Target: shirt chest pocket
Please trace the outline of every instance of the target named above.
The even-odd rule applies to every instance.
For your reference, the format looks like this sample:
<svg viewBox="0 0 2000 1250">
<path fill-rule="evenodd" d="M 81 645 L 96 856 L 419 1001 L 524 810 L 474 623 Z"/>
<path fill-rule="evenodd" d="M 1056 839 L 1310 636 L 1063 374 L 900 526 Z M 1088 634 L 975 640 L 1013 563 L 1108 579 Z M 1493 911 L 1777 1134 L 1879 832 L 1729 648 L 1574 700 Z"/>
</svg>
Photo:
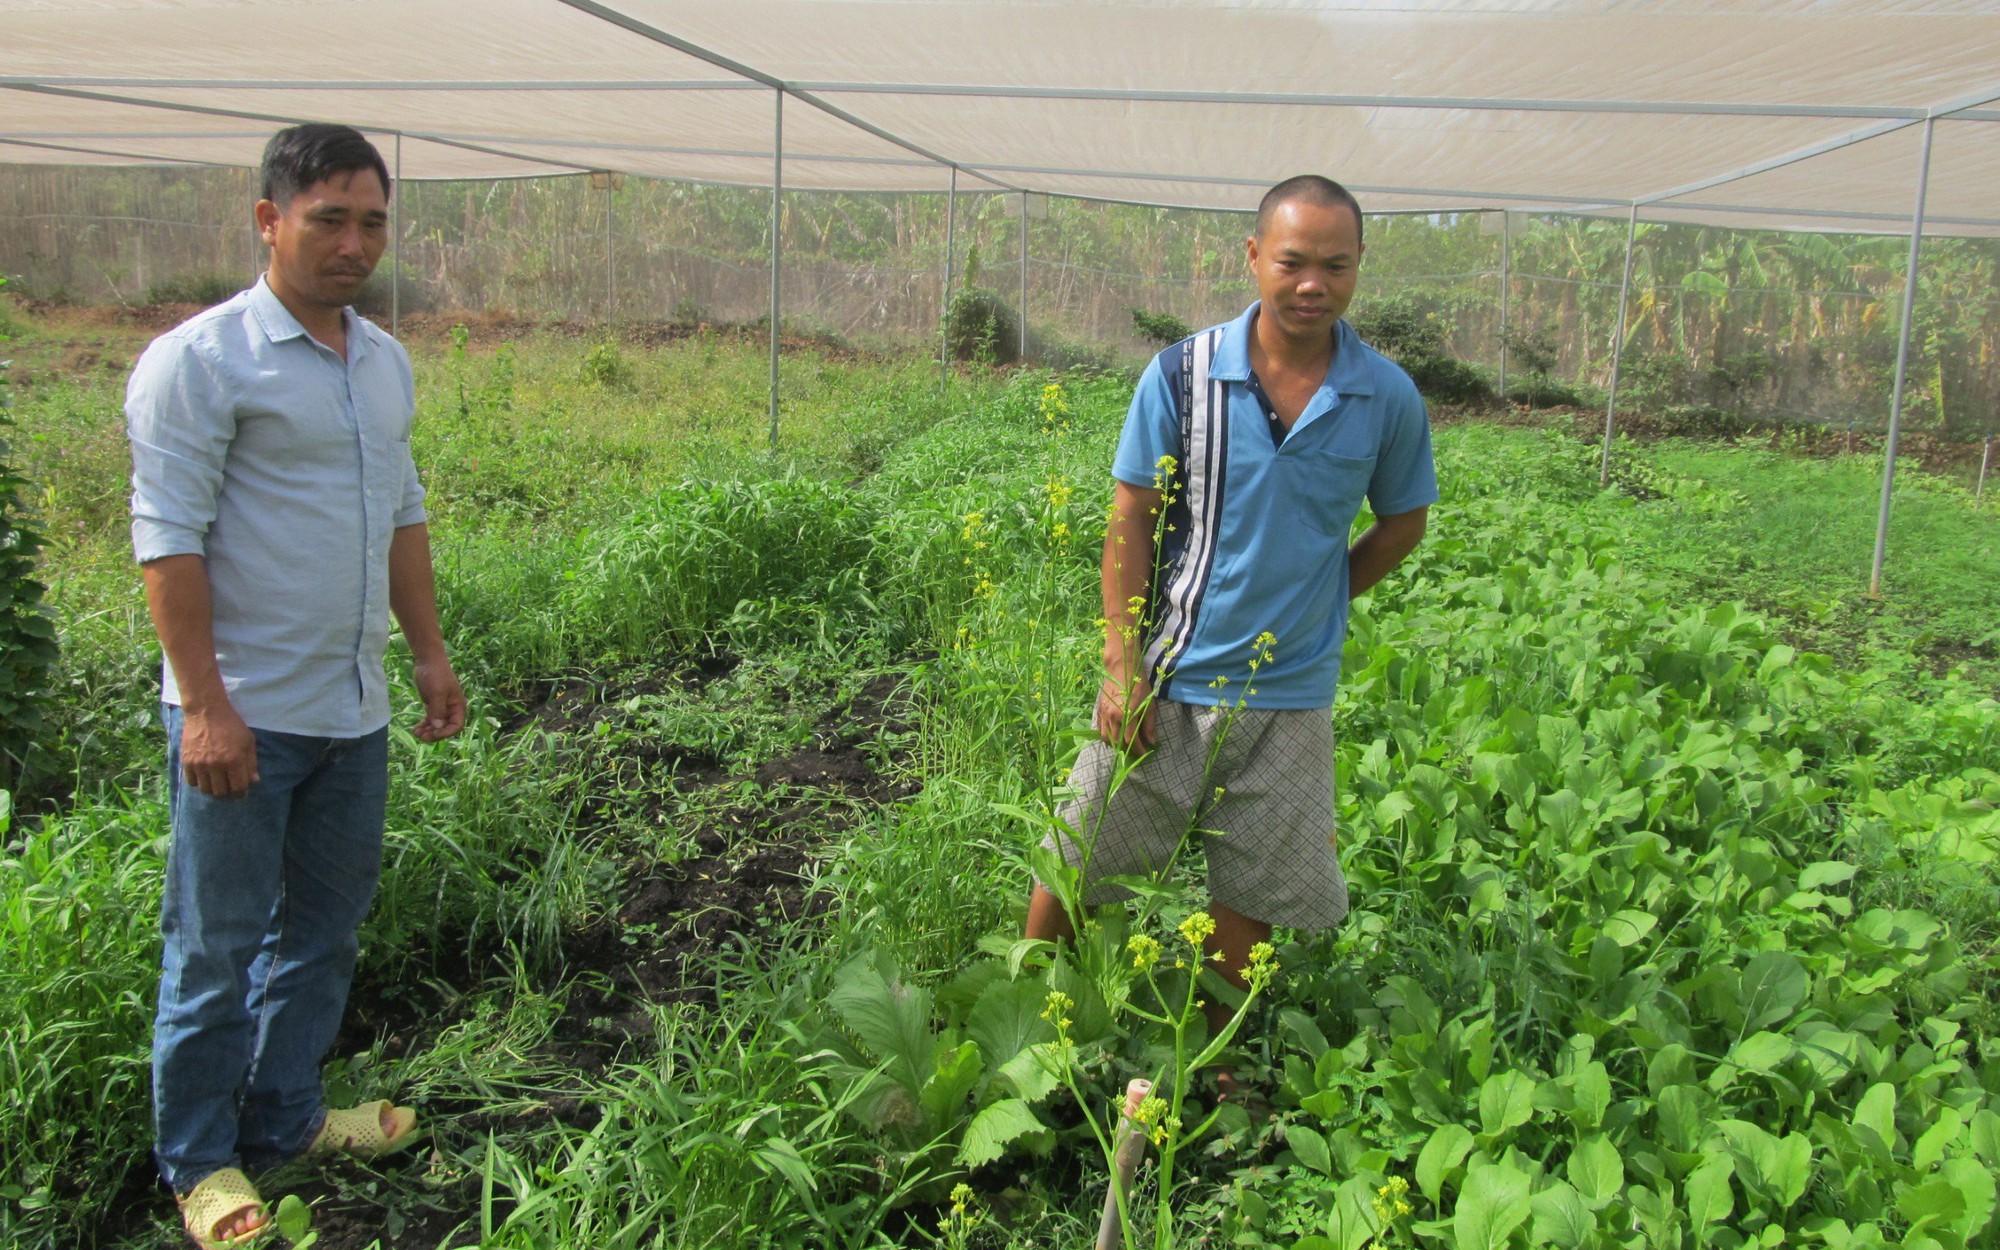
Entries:
<svg viewBox="0 0 2000 1250">
<path fill-rule="evenodd" d="M 1345 542 L 1371 482 L 1376 462 L 1375 458 L 1344 455 L 1329 451 L 1313 450 L 1281 458 L 1287 498 L 1292 501 L 1294 514 L 1306 525 L 1324 535 Z"/>
</svg>

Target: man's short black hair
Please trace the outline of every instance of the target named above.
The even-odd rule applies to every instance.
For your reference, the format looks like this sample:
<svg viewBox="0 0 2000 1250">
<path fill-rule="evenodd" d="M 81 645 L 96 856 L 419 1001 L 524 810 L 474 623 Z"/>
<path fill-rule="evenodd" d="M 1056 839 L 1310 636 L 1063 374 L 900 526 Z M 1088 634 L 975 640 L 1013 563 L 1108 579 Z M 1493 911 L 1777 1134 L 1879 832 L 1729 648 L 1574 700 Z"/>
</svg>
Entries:
<svg viewBox="0 0 2000 1250">
<path fill-rule="evenodd" d="M 262 197 L 284 209 L 297 193 L 331 176 L 371 169 L 378 174 L 386 195 L 391 191 L 391 178 L 381 153 L 358 131 L 342 124 L 308 123 L 290 127 L 274 134 L 267 144 L 262 158 Z"/>
<path fill-rule="evenodd" d="M 1273 213 L 1283 203 L 1299 200 L 1330 208 L 1344 206 L 1353 213 L 1357 227 L 1357 243 L 1362 233 L 1362 210 L 1356 198 L 1341 184 L 1320 175 L 1305 174 L 1289 178 L 1273 186 L 1263 197 L 1259 206 L 1255 230 L 1256 237 L 1262 238 L 1268 230 Z"/>
</svg>

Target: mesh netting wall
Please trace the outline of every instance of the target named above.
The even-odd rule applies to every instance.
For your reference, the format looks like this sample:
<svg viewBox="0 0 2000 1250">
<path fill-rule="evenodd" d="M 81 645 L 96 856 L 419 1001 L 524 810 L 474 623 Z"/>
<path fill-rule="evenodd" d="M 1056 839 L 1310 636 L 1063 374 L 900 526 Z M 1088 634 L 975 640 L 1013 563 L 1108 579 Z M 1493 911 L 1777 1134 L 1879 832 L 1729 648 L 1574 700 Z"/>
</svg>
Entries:
<svg viewBox="0 0 2000 1250">
<path fill-rule="evenodd" d="M 1887 424 L 1907 239 L 1763 233 L 1640 224 L 1621 378 L 1621 407 L 1691 423 L 1757 418 L 1877 431 Z M 409 183 L 399 192 L 396 265 L 402 314 L 568 322 L 758 322 L 769 309 L 769 192 L 628 178 L 606 190 L 581 177 L 506 182 Z M 1525 218 L 1489 216 L 1369 218 L 1362 294 L 1351 315 L 1367 326 L 1427 325 L 1448 351 L 1496 380 L 1502 361 L 1502 273 L 1506 271 L 1506 378 L 1513 394 L 1559 385 L 1586 403 L 1607 383 L 1626 241 L 1623 222 Z M 264 262 L 249 224 L 249 171 L 11 167 L 0 173 L 0 268 L 28 298 L 89 303 L 202 302 L 240 288 Z M 1128 364 L 1152 349 L 1135 327 L 1134 309 L 1201 327 L 1236 315 L 1255 295 L 1242 261 L 1249 215 L 1051 201 L 1029 205 L 1027 309 L 1031 357 Z M 783 218 L 783 316 L 787 328 L 873 347 L 935 348 L 944 307 L 947 207 L 945 196 L 787 193 Z M 1930 238 L 1924 245 L 1907 396 L 1908 423 L 1949 438 L 1976 438 L 2000 428 L 2000 242 Z M 1012 310 L 1021 303 L 1020 196 L 959 195 L 950 261 L 956 289 L 978 286 Z M 385 260 L 365 304 L 386 316 L 392 265 Z"/>
</svg>

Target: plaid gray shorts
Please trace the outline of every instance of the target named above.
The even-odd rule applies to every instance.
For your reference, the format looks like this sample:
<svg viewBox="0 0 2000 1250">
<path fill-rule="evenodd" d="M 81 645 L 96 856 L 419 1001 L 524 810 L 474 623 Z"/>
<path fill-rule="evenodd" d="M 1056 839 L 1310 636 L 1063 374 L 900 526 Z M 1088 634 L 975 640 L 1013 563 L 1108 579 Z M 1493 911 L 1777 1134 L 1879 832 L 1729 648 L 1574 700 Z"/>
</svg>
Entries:
<svg viewBox="0 0 2000 1250">
<path fill-rule="evenodd" d="M 1156 705 L 1156 747 L 1112 790 L 1117 756 L 1102 740 L 1086 744 L 1070 776 L 1077 795 L 1059 810 L 1072 833 L 1061 840 L 1065 862 L 1083 870 L 1087 886 L 1110 876 L 1163 874 L 1183 842 L 1200 841 L 1206 854 L 1209 892 L 1215 900 L 1252 919 L 1298 929 L 1324 929 L 1339 923 L 1349 908 L 1334 829 L 1334 740 L 1329 709 L 1292 710 L 1206 707 L 1161 700 Z M 1090 885 L 1084 900 L 1089 906 L 1115 900 L 1128 894 L 1116 886 Z M 1053 835 L 1043 845 L 1056 849 Z"/>
</svg>

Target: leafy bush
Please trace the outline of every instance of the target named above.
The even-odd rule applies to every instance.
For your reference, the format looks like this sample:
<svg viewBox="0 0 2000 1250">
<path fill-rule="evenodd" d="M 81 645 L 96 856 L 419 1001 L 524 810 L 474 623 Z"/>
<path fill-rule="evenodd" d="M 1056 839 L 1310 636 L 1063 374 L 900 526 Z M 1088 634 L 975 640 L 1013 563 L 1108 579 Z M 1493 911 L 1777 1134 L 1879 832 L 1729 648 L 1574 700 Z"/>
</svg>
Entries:
<svg viewBox="0 0 2000 1250">
<path fill-rule="evenodd" d="M 609 338 L 592 345 L 585 353 L 578 368 L 579 378 L 586 383 L 600 387 L 625 387 L 632 383 L 632 371 L 617 343 Z"/>
<path fill-rule="evenodd" d="M 1566 400 L 1544 400 L 1545 393 L 1561 388 L 1550 377 L 1559 362 L 1560 347 L 1556 327 L 1552 321 L 1534 326 L 1515 325 L 1508 328 L 1503 337 L 1510 363 L 1528 376 L 1529 384 L 1518 393 L 1510 387 L 1509 399 L 1520 393 L 1529 407 L 1546 406 L 1550 403 L 1562 404 Z"/>
<path fill-rule="evenodd" d="M 1433 302 L 1400 292 L 1373 300 L 1349 319 L 1363 339 L 1402 366 L 1428 400 L 1460 403 L 1480 401 L 1492 397 L 1492 387 L 1482 370 L 1451 355 L 1448 342 L 1449 324 L 1444 314 Z"/>
<path fill-rule="evenodd" d="M 1019 360 L 1020 323 L 1018 313 L 993 289 L 967 286 L 954 294 L 947 308 L 944 330 L 947 349 L 953 359 L 993 364 L 1008 364 Z"/>
<path fill-rule="evenodd" d="M 42 702 L 58 652 L 53 620 L 42 600 L 47 587 L 33 576 L 43 541 L 25 504 L 32 484 L 11 465 L 8 433 L 13 427 L 5 372 L 9 362 L 0 361 L 0 781 L 11 791 L 24 770 L 27 752 L 42 724 Z"/>
<path fill-rule="evenodd" d="M 434 301 L 428 287 L 414 274 L 406 269 L 393 270 L 385 263 L 377 267 L 355 296 L 353 306 L 360 314 L 385 323 L 390 317 L 393 308 L 403 314 L 432 309 Z"/>
<path fill-rule="evenodd" d="M 210 306 L 223 302 L 242 290 L 246 284 L 239 279 L 215 275 L 182 275 L 154 283 L 147 291 L 147 302 L 153 304 L 191 304 Z"/>
<path fill-rule="evenodd" d="M 1140 308 L 1135 307 L 1130 310 L 1136 331 L 1143 340 L 1161 347 L 1166 347 L 1189 337 L 1194 332 L 1187 323 L 1167 313 L 1152 313 Z"/>
</svg>

